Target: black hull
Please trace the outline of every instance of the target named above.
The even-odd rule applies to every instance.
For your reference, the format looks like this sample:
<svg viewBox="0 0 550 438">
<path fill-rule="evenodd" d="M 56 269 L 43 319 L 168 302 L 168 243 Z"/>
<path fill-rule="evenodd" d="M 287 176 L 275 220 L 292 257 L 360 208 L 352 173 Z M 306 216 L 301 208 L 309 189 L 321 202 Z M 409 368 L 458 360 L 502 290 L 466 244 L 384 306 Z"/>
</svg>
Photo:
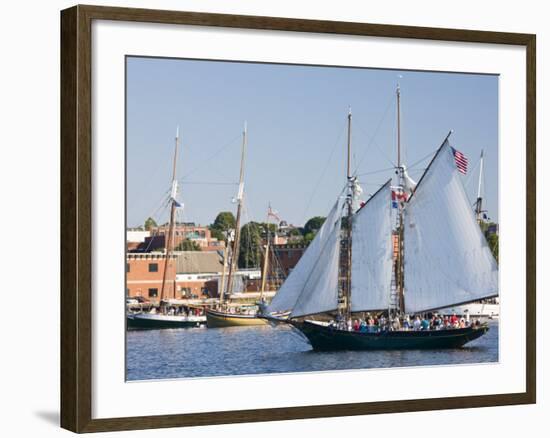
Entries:
<svg viewBox="0 0 550 438">
<path fill-rule="evenodd" d="M 127 329 L 164 329 L 185 328 L 189 328 L 198 327 L 205 324 L 205 322 L 185 321 L 154 320 L 150 319 L 135 318 L 131 316 L 127 316 Z"/>
<path fill-rule="evenodd" d="M 424 331 L 392 331 L 377 333 L 350 332 L 316 324 L 307 321 L 301 322 L 294 321 L 289 322 L 304 334 L 314 349 L 320 351 L 343 350 L 394 350 L 417 349 L 448 349 L 459 348 L 485 334 L 490 329 L 486 324 L 468 328 Z"/>
</svg>

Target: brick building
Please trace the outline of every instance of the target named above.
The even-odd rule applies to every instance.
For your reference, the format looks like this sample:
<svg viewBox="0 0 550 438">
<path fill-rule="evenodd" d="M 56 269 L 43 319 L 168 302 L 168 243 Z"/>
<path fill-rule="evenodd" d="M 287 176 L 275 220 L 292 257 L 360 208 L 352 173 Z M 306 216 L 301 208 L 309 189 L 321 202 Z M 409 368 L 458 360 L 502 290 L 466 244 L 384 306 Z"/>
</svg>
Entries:
<svg viewBox="0 0 550 438">
<path fill-rule="evenodd" d="M 152 302 L 156 302 L 160 299 L 164 269 L 166 261 L 166 255 L 162 253 L 146 253 L 142 254 L 132 253 L 128 253 L 126 259 L 126 293 L 127 297 L 141 297 Z M 168 265 L 165 289 L 165 298 L 173 297 L 175 287 L 176 269 L 176 255 L 173 255 Z"/>
<path fill-rule="evenodd" d="M 180 243 L 185 240 L 189 240 L 194 242 L 200 247 L 202 251 L 215 251 L 222 250 L 225 246 L 225 242 L 217 239 L 211 236 L 211 232 L 208 227 L 197 225 L 193 223 L 179 223 L 174 226 L 174 247 L 177 248 Z M 165 240 L 168 234 L 168 225 L 164 224 L 150 230 L 150 235 L 144 238 L 143 242 L 136 247 L 132 245 L 133 251 L 140 252 L 146 252 L 157 251 L 165 248 Z M 128 249 L 131 250 L 129 245 Z"/>
<path fill-rule="evenodd" d="M 274 245 L 270 246 L 270 256 L 266 284 L 266 290 L 277 290 L 288 276 L 301 258 L 307 247 L 302 244 L 290 244 Z M 262 266 L 264 262 L 262 259 Z"/>
<path fill-rule="evenodd" d="M 216 296 L 218 292 L 218 280 L 221 276 L 223 268 L 221 255 L 217 252 L 190 251 L 174 252 L 169 262 L 166 278 L 164 299 L 204 298 Z M 156 304 L 160 298 L 166 255 L 160 252 L 140 253 L 127 253 L 126 281 L 128 298 L 141 297 Z"/>
</svg>

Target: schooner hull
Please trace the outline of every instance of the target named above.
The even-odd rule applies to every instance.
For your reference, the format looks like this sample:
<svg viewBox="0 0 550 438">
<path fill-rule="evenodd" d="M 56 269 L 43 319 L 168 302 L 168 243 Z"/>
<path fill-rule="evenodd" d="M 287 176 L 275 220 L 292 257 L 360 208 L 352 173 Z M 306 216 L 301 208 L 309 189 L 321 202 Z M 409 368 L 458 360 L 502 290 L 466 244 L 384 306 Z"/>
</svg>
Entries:
<svg viewBox="0 0 550 438">
<path fill-rule="evenodd" d="M 182 328 L 187 328 L 198 327 L 206 323 L 206 319 L 204 316 L 194 317 L 182 317 L 178 316 L 157 314 L 158 315 L 138 313 L 139 314 L 127 314 L 127 327 L 134 329 L 159 329 Z"/>
<path fill-rule="evenodd" d="M 254 314 L 253 315 L 239 314 L 235 314 L 211 310 L 210 309 L 206 311 L 207 328 L 216 328 L 240 326 L 255 326 L 266 325 L 268 324 L 266 320 L 259 318 Z"/>
<path fill-rule="evenodd" d="M 377 333 L 365 333 L 340 330 L 306 321 L 302 322 L 292 321 L 291 324 L 303 333 L 307 338 L 314 350 L 322 351 L 341 350 L 395 350 L 418 349 L 446 349 L 459 348 L 485 334 L 490 328 L 486 325 L 456 329 L 421 331 L 392 331 Z"/>
</svg>

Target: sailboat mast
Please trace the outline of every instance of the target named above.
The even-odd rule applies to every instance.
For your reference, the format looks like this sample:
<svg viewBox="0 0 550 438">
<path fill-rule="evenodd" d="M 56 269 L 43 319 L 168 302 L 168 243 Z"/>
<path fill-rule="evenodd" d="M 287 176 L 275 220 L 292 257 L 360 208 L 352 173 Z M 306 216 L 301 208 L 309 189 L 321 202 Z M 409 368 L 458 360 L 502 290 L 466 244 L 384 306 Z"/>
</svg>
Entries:
<svg viewBox="0 0 550 438">
<path fill-rule="evenodd" d="M 345 278 L 343 286 L 343 293 L 345 300 L 344 317 L 346 322 L 350 318 L 351 312 L 351 268 L 352 246 L 352 225 L 351 223 L 353 211 L 352 207 L 353 201 L 353 178 L 351 172 L 351 141 L 352 115 L 351 108 L 349 108 L 347 122 L 348 120 L 347 147 L 347 177 L 348 191 L 346 199 L 347 205 L 347 223 L 344 228 L 345 232 L 345 236 L 344 241 L 346 245 L 345 249 L 346 253 L 345 262 Z"/>
<path fill-rule="evenodd" d="M 223 263 L 222 270 L 221 284 L 219 288 L 219 295 L 220 303 L 223 299 L 223 297 L 225 289 L 226 277 L 227 263 L 228 249 L 228 245 L 229 241 L 227 241 L 222 254 L 223 259 L 222 260 Z"/>
<path fill-rule="evenodd" d="M 479 224 L 481 224 L 482 220 L 482 197 L 481 193 L 482 185 L 483 165 L 484 155 L 483 149 L 481 150 L 480 165 L 480 170 L 478 184 L 478 189 L 476 203 L 476 218 Z"/>
<path fill-rule="evenodd" d="M 243 136 L 241 152 L 240 175 L 239 182 L 239 186 L 237 198 L 237 211 L 233 245 L 231 259 L 229 269 L 227 293 L 229 296 L 233 289 L 235 271 L 237 270 L 237 263 L 239 254 L 240 232 L 240 225 L 242 208 L 244 189 L 244 169 L 245 155 L 247 143 L 247 125 L 245 121 L 243 132 Z M 225 298 L 223 292 L 220 296 L 220 304 L 223 304 Z"/>
<path fill-rule="evenodd" d="M 268 213 L 266 223 L 266 246 L 265 250 L 264 261 L 262 271 L 262 278 L 260 296 L 260 301 L 262 300 L 265 291 L 269 259 L 270 243 L 269 220 L 270 216 L 269 212 L 272 210 L 270 204 L 268 208 Z"/>
<path fill-rule="evenodd" d="M 176 133 L 175 142 L 174 159 L 173 157 L 171 200 L 171 205 L 169 225 L 168 236 L 165 235 L 165 239 L 166 257 L 164 266 L 163 275 L 159 304 L 162 304 L 165 295 L 166 281 L 169 261 L 173 252 L 173 241 L 175 217 L 177 201 L 176 202 L 177 188 L 176 170 L 179 140 L 179 126 Z M 173 294 L 175 299 L 175 288 Z"/>
<path fill-rule="evenodd" d="M 402 203 L 398 201 L 398 228 L 397 232 L 398 250 L 396 265 L 396 271 L 397 281 L 396 281 L 398 300 L 398 311 L 404 311 L 404 244 L 403 240 L 404 236 L 403 229 L 403 210 Z M 399 82 L 396 89 L 397 109 L 397 162 L 398 184 L 399 189 L 403 194 L 404 186 L 404 175 L 401 157 L 401 117 L 400 106 L 401 96 Z"/>
</svg>

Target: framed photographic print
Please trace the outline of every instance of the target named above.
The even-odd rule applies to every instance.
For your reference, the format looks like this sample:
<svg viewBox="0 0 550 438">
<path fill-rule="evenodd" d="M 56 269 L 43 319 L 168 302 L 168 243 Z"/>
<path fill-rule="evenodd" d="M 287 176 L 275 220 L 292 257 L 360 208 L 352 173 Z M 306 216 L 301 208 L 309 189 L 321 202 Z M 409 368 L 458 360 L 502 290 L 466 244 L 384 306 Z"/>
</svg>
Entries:
<svg viewBox="0 0 550 438">
<path fill-rule="evenodd" d="M 76 6 L 61 12 L 62 225 L 61 426 L 76 432 L 137 429 L 535 403 L 536 372 L 535 233 L 535 35 L 342 22 L 86 6 Z"/>
</svg>

